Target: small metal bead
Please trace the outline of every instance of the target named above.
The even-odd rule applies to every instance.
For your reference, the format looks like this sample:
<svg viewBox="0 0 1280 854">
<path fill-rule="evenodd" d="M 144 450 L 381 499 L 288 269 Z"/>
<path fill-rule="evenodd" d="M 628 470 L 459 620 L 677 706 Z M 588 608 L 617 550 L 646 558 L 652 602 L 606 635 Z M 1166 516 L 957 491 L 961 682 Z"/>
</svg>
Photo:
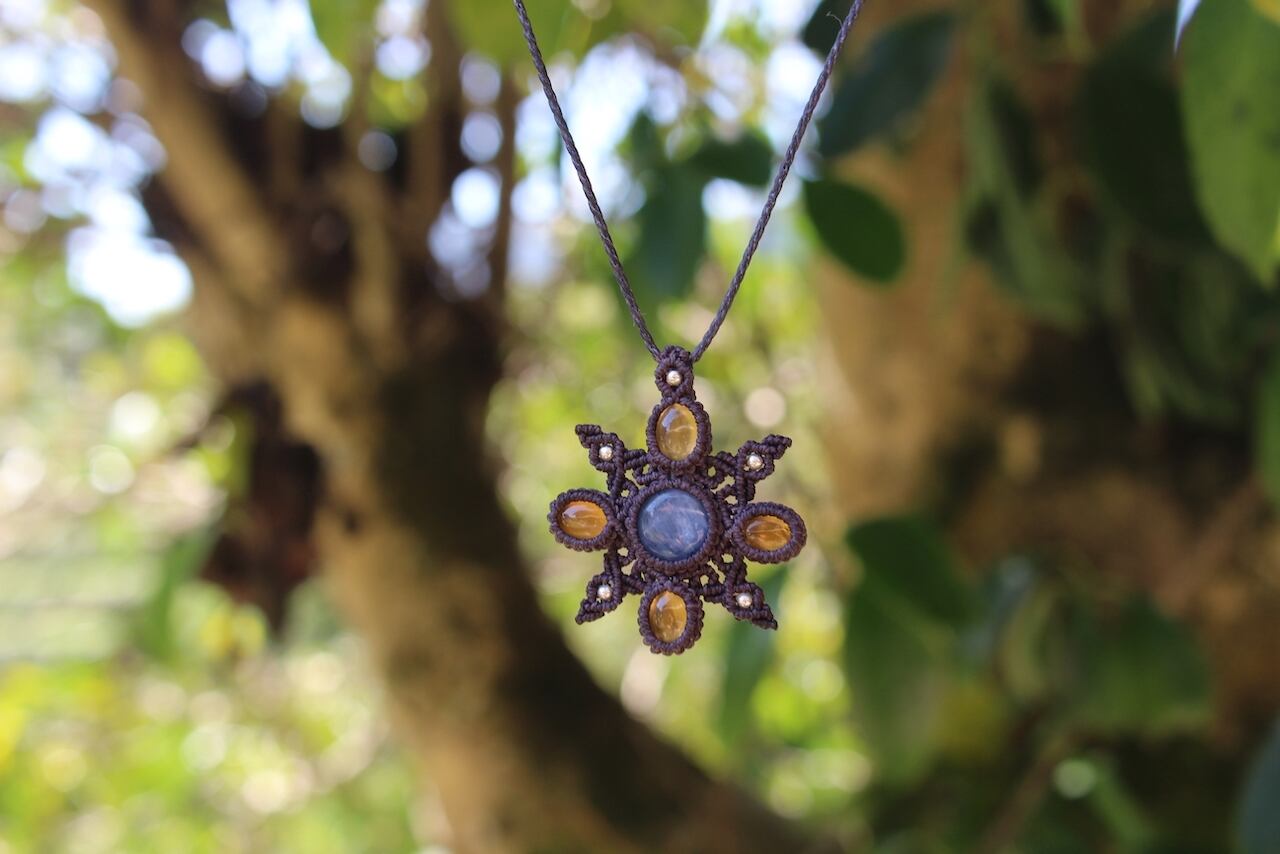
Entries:
<svg viewBox="0 0 1280 854">
<path fill-rule="evenodd" d="M 736 600 L 739 608 L 744 609 L 751 607 L 753 600 L 751 594 L 744 592 L 738 594 Z"/>
<path fill-rule="evenodd" d="M 683 378 L 680 372 L 675 370 L 670 370 L 666 376 L 666 381 L 669 386 L 678 386 L 682 382 Z"/>
<path fill-rule="evenodd" d="M 611 445 L 605 445 L 600 447 L 598 455 L 601 460 L 608 461 L 612 460 L 615 451 Z"/>
<path fill-rule="evenodd" d="M 746 466 L 749 470 L 758 471 L 763 468 L 764 464 L 763 458 L 759 454 L 753 453 L 747 457 Z"/>
<path fill-rule="evenodd" d="M 600 600 L 610 600 L 612 597 L 612 589 L 610 585 L 606 584 L 602 584 L 597 589 L 597 595 Z"/>
</svg>

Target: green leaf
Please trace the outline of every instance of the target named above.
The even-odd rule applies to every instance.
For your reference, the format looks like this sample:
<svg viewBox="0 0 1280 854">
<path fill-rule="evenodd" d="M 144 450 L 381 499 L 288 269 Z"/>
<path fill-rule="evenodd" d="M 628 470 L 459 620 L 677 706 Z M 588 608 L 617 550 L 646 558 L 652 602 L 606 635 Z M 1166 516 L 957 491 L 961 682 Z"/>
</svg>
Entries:
<svg viewBox="0 0 1280 854">
<path fill-rule="evenodd" d="M 159 577 L 155 588 L 133 617 L 132 632 L 136 645 L 149 656 L 162 661 L 171 659 L 175 648 L 172 615 L 174 598 L 178 588 L 199 570 L 216 538 L 220 523 L 205 529 L 201 529 L 177 538 L 161 555 Z"/>
<path fill-rule="evenodd" d="M 954 627 L 962 625 L 973 612 L 972 594 L 961 579 L 952 561 L 949 550 L 936 524 L 915 515 L 877 519 L 856 525 L 847 532 L 846 542 L 859 559 L 869 580 L 933 620 Z"/>
<path fill-rule="evenodd" d="M 1021 207 L 1001 206 L 990 199 L 971 210 L 965 224 L 965 239 L 971 250 L 988 264 L 996 275 L 996 284 L 1038 318 L 1060 326 L 1075 326 L 1082 319 L 1083 311 L 1074 265 L 1039 215 Z"/>
<path fill-rule="evenodd" d="M 1012 698 L 1021 703 L 1041 702 L 1053 689 L 1053 675 L 1045 667 L 1045 642 L 1061 602 L 1061 591 L 1056 585 L 1045 582 L 1037 575 L 1029 581 L 1030 587 L 1018 602 L 1003 629 L 996 652 L 996 665 L 1002 681 Z"/>
<path fill-rule="evenodd" d="M 1269 736 L 1255 759 L 1244 789 L 1238 826 L 1238 834 L 1243 854 L 1273 854 L 1280 849 L 1280 786 L 1280 720 L 1277 720 Z"/>
<path fill-rule="evenodd" d="M 942 701 L 956 654 L 957 628 L 971 611 L 970 594 L 954 571 L 947 549 L 935 527 L 923 519 L 907 517 L 875 520 L 851 528 L 846 540 L 863 567 L 863 578 L 846 605 L 843 661 L 853 695 L 853 713 L 868 750 L 883 777 L 892 782 L 908 782 L 924 770 L 937 748 L 936 734 Z"/>
<path fill-rule="evenodd" d="M 1135 406 L 1143 416 L 1155 416 L 1174 409 L 1202 423 L 1233 427 L 1240 423 L 1258 341 L 1266 296 L 1258 291 L 1244 265 L 1219 250 L 1165 257 L 1141 255 L 1139 246 L 1120 248 L 1123 261 L 1107 266 L 1110 276 L 1126 276 L 1131 268 L 1142 270 L 1140 283 L 1123 282 L 1116 291 L 1124 294 L 1124 317 L 1128 333 L 1122 347 L 1125 368 Z"/>
<path fill-rule="evenodd" d="M 802 42 L 812 50 L 825 58 L 834 44 L 836 38 L 844 18 L 848 13 L 852 0 L 823 0 L 818 5 L 807 22 L 801 34 Z"/>
<path fill-rule="evenodd" d="M 1269 363 L 1258 380 L 1255 404 L 1254 443 L 1258 472 L 1264 488 L 1274 505 L 1280 508 L 1280 350 L 1272 354 Z"/>
<path fill-rule="evenodd" d="M 1185 35 L 1183 50 L 1185 69 L 1182 103 L 1187 139 L 1190 147 L 1196 193 L 1208 223 L 1220 245 L 1241 257 L 1264 284 L 1273 284 L 1280 255 L 1280 101 L 1280 28 L 1242 0 L 1220 0 L 1203 4 Z"/>
<path fill-rule="evenodd" d="M 767 139 L 759 132 L 748 132 L 731 141 L 706 139 L 688 159 L 689 165 L 701 171 L 709 177 L 727 179 L 751 186 L 763 187 L 768 184 L 772 175 L 773 150 Z"/>
<path fill-rule="evenodd" d="M 379 4 L 377 0 L 356 0 L 352 2 L 341 2 L 337 0 L 311 0 L 311 13 L 317 37 L 337 62 L 350 66 L 363 39 L 371 49 L 373 36 L 373 16 Z"/>
<path fill-rule="evenodd" d="M 806 210 L 823 245 L 853 272 L 875 284 L 888 285 L 900 273 L 905 261 L 905 239 L 899 219 L 880 199 L 865 189 L 833 180 L 804 182 L 804 198 Z"/>
<path fill-rule="evenodd" d="M 1022 200 L 1031 199 L 1040 187 L 1043 170 L 1034 120 L 1027 107 L 1007 80 L 992 74 L 984 80 L 982 86 L 976 90 L 969 130 L 970 140 L 978 151 L 974 163 L 985 183 L 993 189 L 1009 188 Z"/>
<path fill-rule="evenodd" d="M 1192 193 L 1190 171 L 1178 100 L 1167 69 L 1173 22 L 1167 15 L 1159 15 L 1111 45 L 1087 71 L 1080 87 L 1076 111 L 1083 157 L 1094 178 L 1098 192 L 1136 223 L 1167 240 L 1181 244 L 1206 242 L 1207 234 Z"/>
<path fill-rule="evenodd" d="M 633 173 L 642 177 L 649 173 L 662 168 L 669 162 L 664 149 L 664 143 L 657 126 L 648 112 L 641 109 L 637 114 L 630 127 L 620 149 L 631 165 Z"/>
<path fill-rule="evenodd" d="M 670 165 L 659 169 L 648 183 L 648 195 L 638 214 L 640 232 L 625 265 L 637 290 L 657 300 L 680 298 L 688 293 L 705 252 L 708 226 L 701 198 L 706 181 L 701 173 L 685 165 Z"/>
<path fill-rule="evenodd" d="M 1144 805 L 1135 792 L 1130 789 L 1114 759 L 1103 754 L 1092 760 L 1076 760 L 1088 762 L 1096 776 L 1094 783 L 1087 796 L 1090 806 L 1106 828 L 1118 851 L 1155 853 L 1161 851 L 1172 852 L 1167 848 L 1158 848 L 1154 846 L 1158 836 L 1151 820 L 1145 812 Z"/>
<path fill-rule="evenodd" d="M 640 31 L 652 35 L 656 33 L 665 44 L 697 45 L 706 26 L 708 14 L 708 3 L 704 0 L 615 0 L 606 18 L 615 32 L 631 32 Z"/>
<path fill-rule="evenodd" d="M 717 729 L 726 744 L 733 745 L 740 739 L 751 718 L 751 699 L 760 680 L 774 656 L 774 633 L 760 630 L 749 622 L 735 621 L 729 630 L 728 646 L 724 664 L 724 675 L 721 687 Z M 786 575 L 785 567 L 780 567 L 760 583 L 766 599 L 776 612 L 780 594 Z"/>
<path fill-rule="evenodd" d="M 908 783 L 925 770 L 936 748 L 932 737 L 938 725 L 939 711 L 947 680 L 945 639 L 939 639 L 928 624 L 875 582 L 867 580 L 851 595 L 846 608 L 843 664 L 850 685 L 852 713 L 866 750 L 883 778 L 892 783 Z"/>
<path fill-rule="evenodd" d="M 596 44 L 621 33 L 641 32 L 666 45 L 695 45 L 706 25 L 707 5 L 703 0 L 620 0 L 599 6 L 604 12 L 602 17 L 589 17 L 575 4 L 554 0 L 526 0 L 526 6 L 543 53 L 549 63 L 556 54 L 567 51 L 579 57 Z M 461 41 L 467 48 L 484 54 L 502 64 L 529 63 L 528 51 L 519 24 L 509 0 L 466 0 L 447 4 L 451 22 Z"/>
<path fill-rule="evenodd" d="M 998 284 L 1035 316 L 1065 327 L 1078 323 L 1083 315 L 1083 291 L 1078 265 L 1056 237 L 1048 212 L 1039 204 L 1036 195 L 1043 176 L 1034 124 L 1027 110 L 1009 83 L 992 74 L 974 88 L 966 117 L 965 130 L 969 161 L 968 207 L 965 224 L 965 238 L 969 248 L 991 266 Z"/>
<path fill-rule="evenodd" d="M 934 12 L 910 18 L 882 32 L 855 65 L 838 80 L 829 112 L 818 122 L 820 152 L 828 158 L 848 152 L 877 136 L 898 131 L 906 120 L 920 107 L 948 60 L 955 17 L 947 12 Z"/>
<path fill-rule="evenodd" d="M 468 49 L 485 55 L 501 64 L 529 63 L 528 50 L 512 5 L 486 0 L 448 3 L 447 8 L 451 23 L 461 43 Z M 601 26 L 594 26 L 575 5 L 549 0 L 526 0 L 526 7 L 543 53 L 548 62 L 562 50 L 575 49 L 575 53 L 585 50 L 607 34 Z"/>
<path fill-rule="evenodd" d="M 1205 661 L 1188 630 L 1157 612 L 1145 599 L 1135 598 L 1118 614 L 1106 620 L 1084 605 L 1076 608 L 1068 615 L 1067 640 L 1069 647 L 1066 669 L 1071 675 L 1067 695 L 1070 716 L 1078 725 L 1105 732 L 1162 735 L 1202 726 L 1209 714 L 1209 685 Z"/>
</svg>

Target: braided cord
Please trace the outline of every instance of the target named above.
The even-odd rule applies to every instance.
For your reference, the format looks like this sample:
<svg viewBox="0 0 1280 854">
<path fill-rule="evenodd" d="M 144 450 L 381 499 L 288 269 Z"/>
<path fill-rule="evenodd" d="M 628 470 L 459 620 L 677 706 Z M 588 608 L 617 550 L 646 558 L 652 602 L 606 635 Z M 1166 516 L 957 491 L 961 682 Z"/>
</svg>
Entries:
<svg viewBox="0 0 1280 854">
<path fill-rule="evenodd" d="M 740 289 L 749 266 L 758 247 L 817 106 L 848 35 L 861 9 L 863 0 L 854 0 L 822 67 L 771 185 L 769 192 L 738 266 L 718 309 L 702 339 L 691 354 L 695 362 L 703 355 L 722 326 Z M 633 322 L 652 356 L 658 360 L 661 355 L 638 304 L 599 204 L 590 179 L 560 105 L 523 0 L 513 0 L 536 71 L 563 143 L 576 172 L 612 270 Z"/>
</svg>

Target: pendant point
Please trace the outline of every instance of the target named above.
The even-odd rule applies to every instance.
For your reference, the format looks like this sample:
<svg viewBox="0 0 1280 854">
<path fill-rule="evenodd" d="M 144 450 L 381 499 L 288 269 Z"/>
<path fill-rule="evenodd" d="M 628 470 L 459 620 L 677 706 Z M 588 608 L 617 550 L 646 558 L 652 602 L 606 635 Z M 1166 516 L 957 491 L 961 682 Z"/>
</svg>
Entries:
<svg viewBox="0 0 1280 854">
<path fill-rule="evenodd" d="M 561 511 L 559 517 L 559 527 L 568 536 L 578 540 L 591 540 L 603 533 L 607 525 L 608 520 L 602 508 L 592 501 L 574 500 L 567 503 Z"/>
<path fill-rule="evenodd" d="M 664 590 L 652 599 L 648 611 L 650 629 L 658 640 L 664 643 L 674 643 L 684 634 L 688 621 L 687 606 L 682 596 L 670 590 Z"/>
<path fill-rule="evenodd" d="M 761 514 L 750 518 L 746 523 L 743 530 L 744 538 L 747 544 L 753 548 L 766 552 L 776 551 L 784 547 L 791 541 L 793 534 L 790 526 L 783 518 L 770 514 Z"/>
<path fill-rule="evenodd" d="M 655 436 L 659 452 L 669 459 L 678 462 L 688 458 L 696 449 L 699 436 L 697 420 L 691 409 L 681 403 L 673 403 L 660 413 L 655 431 Z"/>
</svg>

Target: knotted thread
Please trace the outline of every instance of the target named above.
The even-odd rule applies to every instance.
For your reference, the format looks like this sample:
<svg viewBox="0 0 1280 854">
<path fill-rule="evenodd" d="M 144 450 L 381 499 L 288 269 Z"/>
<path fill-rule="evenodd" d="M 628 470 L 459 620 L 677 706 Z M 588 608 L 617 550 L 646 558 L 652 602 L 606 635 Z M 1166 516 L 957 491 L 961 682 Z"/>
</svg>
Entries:
<svg viewBox="0 0 1280 854">
<path fill-rule="evenodd" d="M 861 9 L 862 0 L 854 0 L 842 23 L 813 88 L 774 178 L 764 205 L 734 275 L 715 315 L 697 347 L 691 353 L 695 363 L 705 352 L 723 324 L 739 291 L 748 268 L 758 247 L 805 134 L 848 35 Z M 662 352 L 655 342 L 636 299 L 575 142 L 561 108 L 523 0 L 513 0 L 532 60 L 563 143 L 576 172 L 615 278 L 633 322 L 652 356 L 658 361 Z"/>
</svg>

